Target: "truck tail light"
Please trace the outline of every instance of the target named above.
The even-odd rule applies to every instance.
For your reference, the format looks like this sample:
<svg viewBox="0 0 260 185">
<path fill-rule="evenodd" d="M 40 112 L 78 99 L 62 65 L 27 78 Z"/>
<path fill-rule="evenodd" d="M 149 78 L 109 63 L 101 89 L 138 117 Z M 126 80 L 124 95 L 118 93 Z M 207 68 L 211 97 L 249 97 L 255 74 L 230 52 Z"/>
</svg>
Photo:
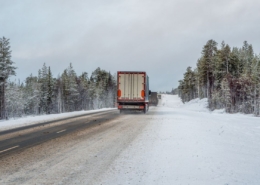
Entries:
<svg viewBox="0 0 260 185">
<path fill-rule="evenodd" d="M 145 96 L 145 91 L 143 89 L 141 92 L 141 97 L 144 98 Z"/>
<path fill-rule="evenodd" d="M 139 106 L 140 109 L 144 109 L 144 106 Z"/>
<path fill-rule="evenodd" d="M 117 92 L 118 97 L 121 97 L 121 91 L 120 88 Z"/>
<path fill-rule="evenodd" d="M 122 109 L 124 107 L 122 105 L 118 105 L 118 109 Z"/>
</svg>

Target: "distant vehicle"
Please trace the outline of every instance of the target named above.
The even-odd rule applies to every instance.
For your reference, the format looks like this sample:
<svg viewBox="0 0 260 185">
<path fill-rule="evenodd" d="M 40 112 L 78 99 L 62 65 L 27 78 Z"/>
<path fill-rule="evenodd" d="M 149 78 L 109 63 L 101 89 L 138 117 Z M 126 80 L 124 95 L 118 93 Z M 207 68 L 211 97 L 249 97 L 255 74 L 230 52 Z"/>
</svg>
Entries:
<svg viewBox="0 0 260 185">
<path fill-rule="evenodd" d="M 157 92 L 151 92 L 151 94 L 149 96 L 149 106 L 157 106 L 158 105 L 158 101 Z"/>
<path fill-rule="evenodd" d="M 156 95 L 158 96 L 158 99 L 161 99 L 161 94 Z"/>
<path fill-rule="evenodd" d="M 149 107 L 149 78 L 146 72 L 128 71 L 118 71 L 117 74 L 117 98 L 118 108 L 120 111 L 120 113 L 125 110 L 137 110 L 142 111 L 145 113 L 148 111 Z"/>
</svg>

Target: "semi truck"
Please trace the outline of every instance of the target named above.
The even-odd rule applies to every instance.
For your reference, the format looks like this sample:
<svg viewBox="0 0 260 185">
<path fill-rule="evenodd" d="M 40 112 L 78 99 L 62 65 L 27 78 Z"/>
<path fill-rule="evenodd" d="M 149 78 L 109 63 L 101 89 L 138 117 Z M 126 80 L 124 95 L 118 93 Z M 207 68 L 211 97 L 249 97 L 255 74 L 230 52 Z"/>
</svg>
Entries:
<svg viewBox="0 0 260 185">
<path fill-rule="evenodd" d="M 145 113 L 149 110 L 149 93 L 152 91 L 149 91 L 149 78 L 146 72 L 142 71 L 118 71 L 117 74 L 117 102 L 118 108 L 120 111 L 120 113 L 127 110 L 130 111 L 136 110 Z"/>
</svg>

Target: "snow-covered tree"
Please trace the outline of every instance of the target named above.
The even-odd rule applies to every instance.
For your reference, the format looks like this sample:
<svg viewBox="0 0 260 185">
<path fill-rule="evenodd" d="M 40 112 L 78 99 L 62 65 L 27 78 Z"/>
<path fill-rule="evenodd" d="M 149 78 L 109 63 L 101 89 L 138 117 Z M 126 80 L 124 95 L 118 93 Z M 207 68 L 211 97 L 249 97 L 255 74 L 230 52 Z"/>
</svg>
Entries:
<svg viewBox="0 0 260 185">
<path fill-rule="evenodd" d="M 24 113 L 28 115 L 34 115 L 39 114 L 40 95 L 41 85 L 38 81 L 38 78 L 33 76 L 32 77 L 32 73 L 30 76 L 26 78 L 25 83 L 25 87 L 23 88 L 22 89 L 24 93 L 23 94 L 24 100 L 25 102 Z"/>
<path fill-rule="evenodd" d="M 7 118 L 14 117 L 20 117 L 24 115 L 25 115 L 26 106 L 27 104 L 26 100 L 24 97 L 23 85 L 20 85 L 14 82 L 9 82 L 7 83 L 6 94 L 6 114 Z"/>
<path fill-rule="evenodd" d="M 9 39 L 7 39 L 4 37 L 2 38 L 0 38 L 0 119 L 5 119 L 7 118 L 6 111 L 6 107 L 5 96 L 6 90 L 7 80 L 11 75 L 15 75 L 15 71 L 16 67 L 13 66 L 14 62 L 11 59 L 11 53 Z"/>
<path fill-rule="evenodd" d="M 7 86 L 7 94 L 6 98 L 7 106 L 7 116 L 12 117 L 17 117 L 25 115 L 46 114 L 68 112 L 72 111 L 93 109 L 107 107 L 113 107 L 115 104 L 116 82 L 114 77 L 108 72 L 99 68 L 92 73 L 91 79 L 88 78 L 88 74 L 85 72 L 78 76 L 74 70 L 71 63 L 68 68 L 63 71 L 62 75 L 54 79 L 50 68 L 43 64 L 43 67 L 38 72 L 38 77 L 31 75 L 25 79 L 25 83 L 21 83 L 23 84 L 8 81 Z"/>
<path fill-rule="evenodd" d="M 219 50 L 217 47 L 217 43 L 210 39 L 203 48 L 201 58 L 198 59 L 197 64 L 197 68 L 193 70 L 194 74 L 192 78 L 196 82 L 192 83 L 189 79 L 189 69 L 185 72 L 183 80 L 179 80 L 179 95 L 182 99 L 185 102 L 197 97 L 202 98 L 207 97 L 208 99 L 210 109 L 221 108 L 225 108 L 227 112 L 235 112 L 252 113 L 256 115 L 260 115 L 260 57 L 254 54 L 252 45 L 248 44 L 245 40 L 241 48 L 235 47 L 232 49 L 223 41 Z M 195 96 L 191 96 L 195 90 L 188 84 L 196 84 L 195 89 L 196 91 Z"/>
</svg>

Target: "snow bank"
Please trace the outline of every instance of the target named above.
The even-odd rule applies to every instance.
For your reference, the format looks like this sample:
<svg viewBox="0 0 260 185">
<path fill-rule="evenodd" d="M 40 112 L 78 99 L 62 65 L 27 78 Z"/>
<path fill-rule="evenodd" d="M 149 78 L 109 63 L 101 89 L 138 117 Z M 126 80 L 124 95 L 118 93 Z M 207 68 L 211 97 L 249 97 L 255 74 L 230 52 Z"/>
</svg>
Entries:
<svg viewBox="0 0 260 185">
<path fill-rule="evenodd" d="M 8 120 L 0 121 L 0 131 L 6 130 L 10 129 L 38 123 L 55 120 L 69 117 L 81 115 L 89 113 L 106 111 L 107 110 L 111 110 L 115 108 L 105 108 L 103 109 L 94 110 L 88 111 L 78 111 L 66 113 L 56 114 L 45 115 L 29 116 L 21 118 Z M 190 111 L 203 112 L 210 112 L 208 108 L 207 109 L 208 103 L 207 98 L 201 99 L 197 98 L 183 104 L 181 100 L 178 96 L 179 95 L 170 95 L 162 94 L 162 98 L 159 102 L 158 106 L 160 106 L 170 108 L 180 108 L 185 109 Z M 225 109 L 218 109 L 220 110 L 215 110 L 211 113 L 221 114 L 225 113 Z M 253 115 L 248 115 L 251 116 Z"/>
<path fill-rule="evenodd" d="M 194 99 L 190 101 L 185 103 L 182 107 L 188 110 L 192 110 L 202 112 L 209 112 L 209 109 L 207 108 L 208 104 L 208 102 L 207 98 L 202 98 L 204 99 L 195 98 L 197 99 Z"/>
<path fill-rule="evenodd" d="M 4 120 L 0 121 L 0 131 L 6 130 L 19 127 L 35 124 L 49 121 L 66 118 L 80 115 L 97 112 L 101 112 L 114 109 L 116 108 L 104 108 L 102 109 L 86 111 L 78 111 L 66 113 L 56 114 L 45 115 L 29 116 L 21 118 L 16 119 Z"/>
<path fill-rule="evenodd" d="M 162 99 L 159 103 L 159 106 L 163 106 L 171 108 L 182 108 L 190 111 L 203 112 L 209 112 L 213 114 L 227 114 L 224 108 L 222 109 L 215 109 L 214 111 L 210 111 L 208 108 L 208 99 L 206 98 L 201 99 L 197 98 L 192 100 L 188 102 L 183 103 L 178 95 L 168 95 L 164 94 L 163 96 L 162 94 Z M 234 113 L 237 115 L 242 115 L 249 116 L 251 117 L 255 115 L 251 114 L 248 114 L 238 113 Z"/>
<path fill-rule="evenodd" d="M 161 98 L 162 98 L 159 102 L 159 104 L 157 105 L 162 106 L 173 108 L 179 107 L 183 105 L 183 104 L 181 100 L 178 96 L 179 95 L 170 95 L 162 94 Z"/>
<path fill-rule="evenodd" d="M 188 110 L 192 110 L 202 112 L 207 112 L 209 111 L 207 107 L 208 103 L 207 98 L 201 99 L 197 98 L 183 104 L 179 96 L 177 95 L 168 95 L 164 94 L 163 93 L 161 102 L 158 104 L 161 106 L 163 106 L 171 108 L 183 108 Z"/>
<path fill-rule="evenodd" d="M 172 185 L 170 184 L 215 185 L 226 185 L 231 184 L 242 185 L 247 184 L 254 185 L 258 185 L 260 181 L 259 171 L 260 173 L 260 122 L 258 118 L 240 114 L 221 114 L 208 111 L 207 106 L 207 99 L 196 99 L 183 104 L 178 96 L 174 95 L 163 95 L 161 102 L 158 107 L 152 109 L 143 117 L 149 122 L 142 132 L 119 156 L 110 166 L 106 172 L 100 177 L 100 181 L 93 184 L 104 184 L 108 185 L 119 184 L 145 184 L 150 185 L 161 184 Z"/>
</svg>

